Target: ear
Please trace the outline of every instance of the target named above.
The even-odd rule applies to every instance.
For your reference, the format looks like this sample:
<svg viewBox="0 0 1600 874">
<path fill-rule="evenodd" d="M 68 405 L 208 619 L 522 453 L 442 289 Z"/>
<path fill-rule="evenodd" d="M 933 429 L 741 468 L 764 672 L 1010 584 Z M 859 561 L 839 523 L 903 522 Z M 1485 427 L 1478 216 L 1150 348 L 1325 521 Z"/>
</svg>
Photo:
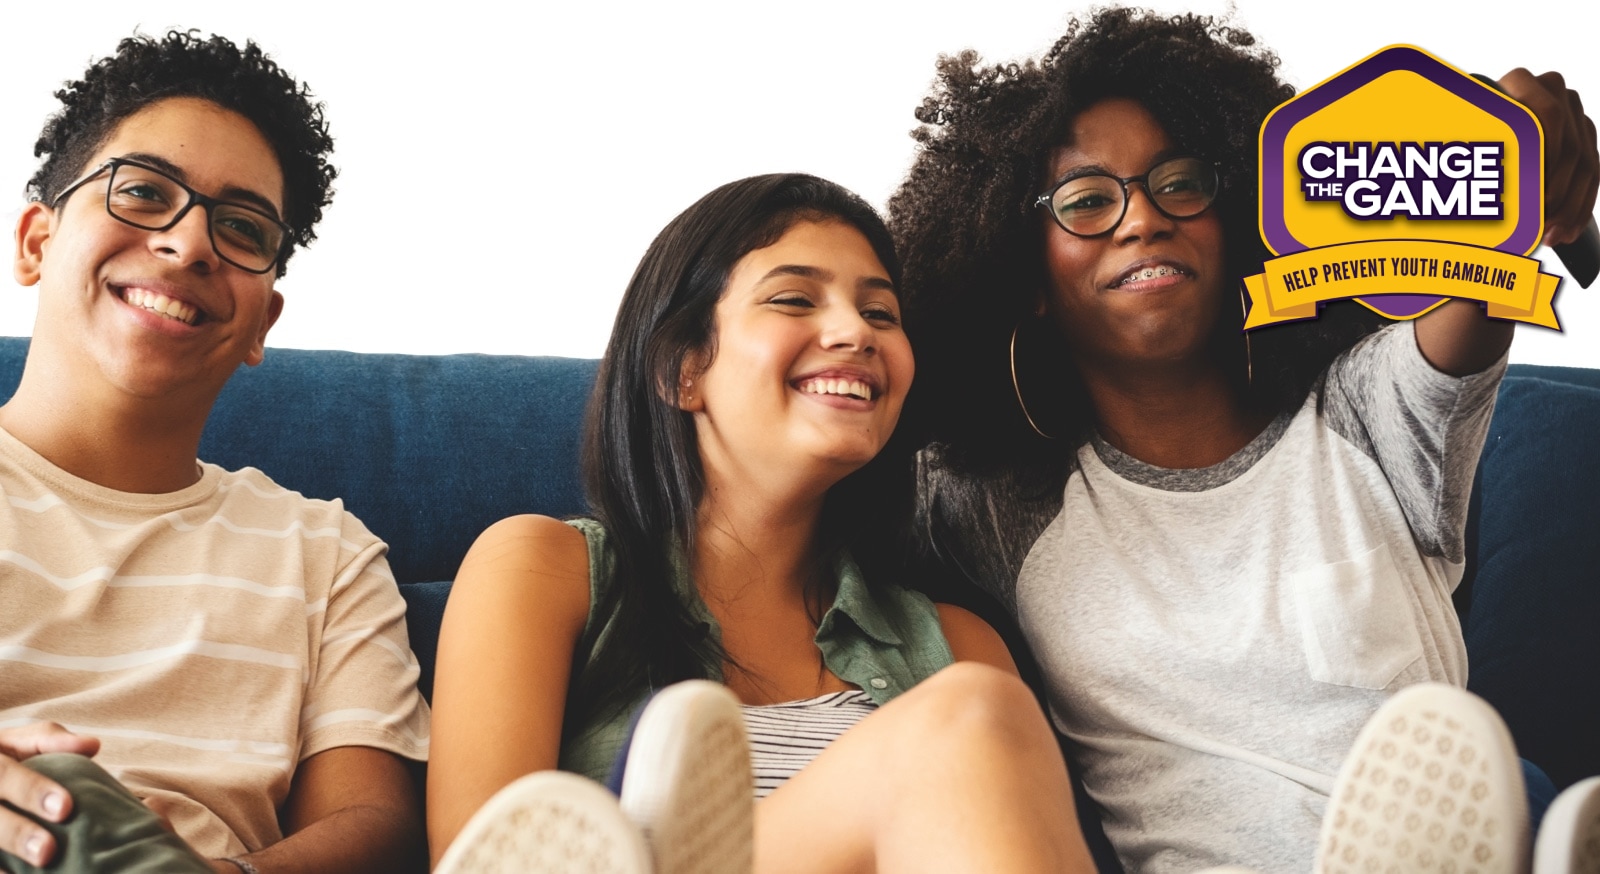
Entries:
<svg viewBox="0 0 1600 874">
<path fill-rule="evenodd" d="M 258 335 L 254 344 L 245 358 L 244 363 L 252 367 L 259 365 L 264 359 L 265 341 L 268 333 L 281 315 L 284 300 L 282 294 L 274 289 L 270 291 L 271 297 Z"/>
<path fill-rule="evenodd" d="M 42 263 L 48 242 L 53 233 L 55 211 L 40 202 L 30 202 L 23 209 L 19 217 L 15 233 L 15 245 L 14 276 L 19 285 L 30 286 L 37 284 L 42 277 Z"/>
<path fill-rule="evenodd" d="M 705 406 L 704 397 L 697 382 L 706 370 L 709 363 L 705 361 L 703 353 L 696 351 L 686 356 L 680 368 L 677 390 L 677 407 L 683 411 L 692 413 L 702 411 Z"/>
</svg>

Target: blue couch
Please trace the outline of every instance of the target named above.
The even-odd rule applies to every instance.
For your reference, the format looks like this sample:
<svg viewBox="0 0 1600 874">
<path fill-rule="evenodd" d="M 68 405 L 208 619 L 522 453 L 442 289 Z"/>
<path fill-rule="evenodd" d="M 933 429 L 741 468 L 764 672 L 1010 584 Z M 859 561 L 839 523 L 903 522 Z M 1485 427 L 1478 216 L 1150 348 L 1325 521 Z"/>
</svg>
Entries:
<svg viewBox="0 0 1600 874">
<path fill-rule="evenodd" d="M 422 691 L 431 692 L 433 657 L 449 582 L 476 535 L 499 518 L 526 511 L 564 517 L 584 509 L 577 471 L 583 409 L 598 366 L 594 360 L 480 355 L 418 356 L 272 349 L 261 367 L 241 370 L 223 393 L 204 434 L 201 457 L 227 467 L 257 466 L 282 484 L 314 497 L 339 498 L 391 547 L 390 562 L 408 604 L 412 644 L 423 666 Z M 1505 381 L 1478 474 L 1470 522 L 1468 578 L 1458 598 L 1471 659 L 1471 687 L 1497 706 L 1511 727 L 1523 755 L 1541 765 L 1561 787 L 1600 771 L 1600 464 L 1590 443 L 1600 437 L 1600 370 L 1514 365 Z M 9 397 L 19 377 L 27 340 L 0 337 L 0 397 Z"/>
</svg>

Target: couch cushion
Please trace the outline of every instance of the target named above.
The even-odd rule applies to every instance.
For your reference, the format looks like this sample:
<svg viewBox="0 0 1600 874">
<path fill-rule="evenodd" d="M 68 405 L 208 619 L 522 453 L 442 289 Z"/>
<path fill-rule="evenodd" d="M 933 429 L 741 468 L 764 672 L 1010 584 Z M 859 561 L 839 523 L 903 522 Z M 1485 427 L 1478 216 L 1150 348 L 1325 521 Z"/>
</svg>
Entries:
<svg viewBox="0 0 1600 874">
<path fill-rule="evenodd" d="M 1600 463 L 1596 459 L 1596 442 L 1600 437 L 1600 370 L 1517 367 L 1502 386 L 1478 474 L 1477 565 L 1465 631 L 1469 658 L 1469 687 L 1495 705 L 1508 722 L 1521 754 L 1542 767 L 1560 787 L 1600 771 L 1600 554 Z"/>
<path fill-rule="evenodd" d="M 418 660 L 421 670 L 418 686 L 422 694 L 430 703 L 435 670 L 440 625 L 452 583 L 448 581 L 401 584 L 399 589 L 407 604 L 407 628 L 412 649 Z"/>
<path fill-rule="evenodd" d="M 390 546 L 390 562 L 399 583 L 451 579 L 472 540 L 493 522 L 518 512 L 565 516 L 583 510 L 578 461 L 582 416 L 597 365 L 593 360 L 481 355 L 421 356 L 271 349 L 261 367 L 240 369 L 219 398 L 202 440 L 201 457 L 225 467 L 257 466 L 283 485 L 316 498 L 339 498 Z"/>
</svg>

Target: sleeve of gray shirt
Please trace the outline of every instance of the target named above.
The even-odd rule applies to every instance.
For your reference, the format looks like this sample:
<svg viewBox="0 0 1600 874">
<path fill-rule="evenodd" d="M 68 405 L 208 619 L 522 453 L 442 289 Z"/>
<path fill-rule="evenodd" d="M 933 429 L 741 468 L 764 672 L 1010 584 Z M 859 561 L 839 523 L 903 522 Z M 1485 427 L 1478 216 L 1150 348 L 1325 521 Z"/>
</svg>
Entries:
<svg viewBox="0 0 1600 874">
<path fill-rule="evenodd" d="M 1408 320 L 1374 333 L 1338 357 L 1330 367 L 1319 390 L 1323 416 L 1329 427 L 1376 461 L 1393 488 L 1421 553 L 1455 562 L 1463 562 L 1465 518 L 1477 461 L 1485 440 L 1499 384 L 1506 368 L 1506 356 L 1480 373 L 1458 378 L 1438 371 L 1423 357 L 1415 339 L 1414 322 Z"/>
</svg>

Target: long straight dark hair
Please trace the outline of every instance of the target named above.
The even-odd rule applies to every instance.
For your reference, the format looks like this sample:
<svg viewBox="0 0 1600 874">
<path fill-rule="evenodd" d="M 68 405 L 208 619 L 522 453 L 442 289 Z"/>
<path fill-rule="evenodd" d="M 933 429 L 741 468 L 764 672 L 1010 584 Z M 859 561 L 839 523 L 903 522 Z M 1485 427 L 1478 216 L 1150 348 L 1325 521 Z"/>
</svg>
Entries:
<svg viewBox="0 0 1600 874">
<path fill-rule="evenodd" d="M 591 606 L 592 624 L 579 646 L 569 693 L 567 731 L 577 730 L 599 715 L 619 713 L 645 692 L 684 679 L 717 676 L 727 656 L 674 592 L 674 551 L 684 561 L 694 554 L 696 513 L 704 482 L 692 417 L 678 407 L 678 386 L 684 362 L 697 353 L 709 362 L 716 353 L 714 313 L 735 264 L 749 252 L 773 244 L 797 221 L 841 221 L 862 232 L 898 289 L 901 276 L 890 235 L 880 217 L 862 199 L 837 184 L 804 174 L 774 174 L 745 178 L 716 188 L 676 217 L 658 235 L 641 260 L 624 294 L 588 409 L 583 463 L 586 489 L 593 515 L 606 529 L 614 560 L 614 578 L 602 602 Z M 891 572 L 906 543 L 902 526 L 911 513 L 910 448 L 892 439 L 880 456 L 830 489 L 820 527 L 824 550 L 849 549 L 870 582 Z M 602 628 L 608 645 L 595 647 Z"/>
</svg>

